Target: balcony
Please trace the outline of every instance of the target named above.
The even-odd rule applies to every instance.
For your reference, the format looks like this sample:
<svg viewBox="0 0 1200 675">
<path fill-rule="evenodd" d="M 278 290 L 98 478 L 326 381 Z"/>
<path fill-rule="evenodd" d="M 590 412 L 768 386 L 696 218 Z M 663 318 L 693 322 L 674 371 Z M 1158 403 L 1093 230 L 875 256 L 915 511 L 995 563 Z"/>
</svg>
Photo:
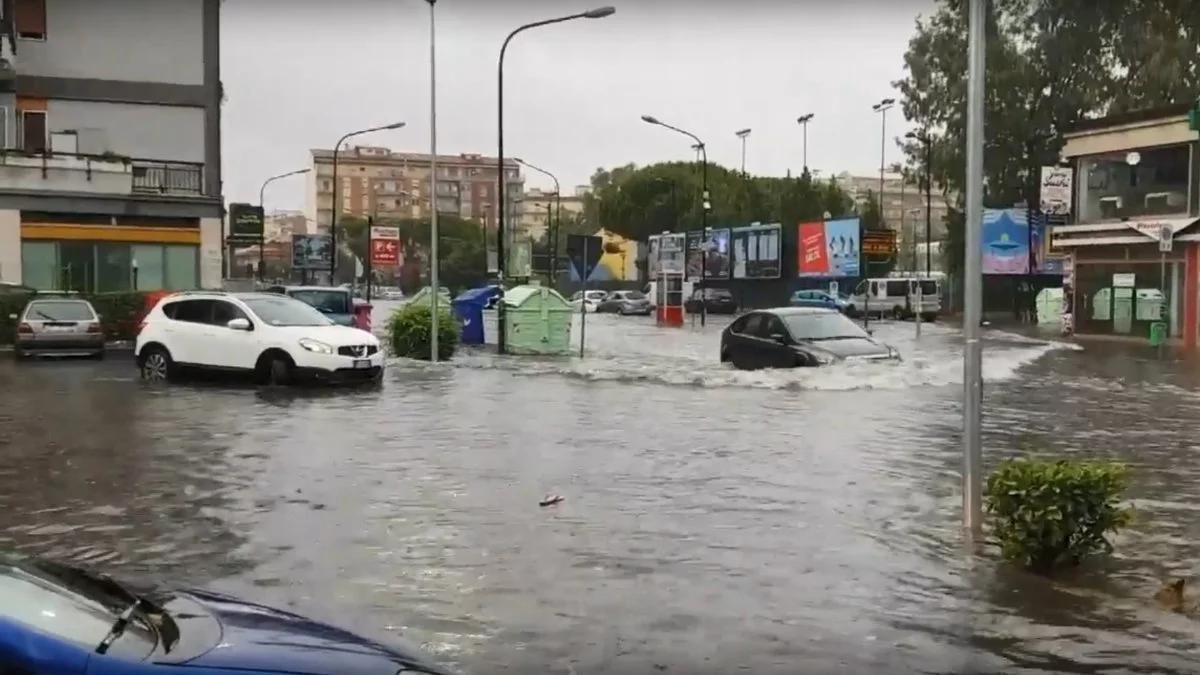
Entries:
<svg viewBox="0 0 1200 675">
<path fill-rule="evenodd" d="M 166 162 L 128 158 L 115 155 L 90 155 L 55 152 L 36 153 L 8 150 L 0 152 L 0 190 L 12 190 L 34 192 L 60 192 L 114 195 L 150 194 L 168 196 L 204 196 L 203 165 L 198 163 Z"/>
</svg>

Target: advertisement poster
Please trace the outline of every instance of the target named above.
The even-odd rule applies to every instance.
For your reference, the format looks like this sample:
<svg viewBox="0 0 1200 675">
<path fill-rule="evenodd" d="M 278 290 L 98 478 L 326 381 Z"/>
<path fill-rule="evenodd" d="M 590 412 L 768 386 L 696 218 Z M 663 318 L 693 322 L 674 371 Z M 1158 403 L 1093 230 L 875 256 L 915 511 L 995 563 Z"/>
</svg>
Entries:
<svg viewBox="0 0 1200 675">
<path fill-rule="evenodd" d="M 824 222 L 808 222 L 798 224 L 797 267 L 798 276 L 828 276 L 830 268 L 826 240 L 826 230 Z"/>
<path fill-rule="evenodd" d="M 772 224 L 757 224 L 746 227 L 732 229 L 730 235 L 733 263 L 733 279 L 770 279 L 779 278 L 781 274 L 781 236 L 782 226 L 777 223 Z"/>
<path fill-rule="evenodd" d="M 648 268 L 655 277 L 662 272 L 677 273 L 684 273 L 685 267 L 686 233 L 669 233 L 651 236 L 649 240 Z"/>
<path fill-rule="evenodd" d="M 1044 166 L 1041 169 L 1040 196 L 1040 209 L 1043 213 L 1053 215 L 1068 215 L 1071 210 L 1073 179 L 1072 169 L 1068 167 Z"/>
<path fill-rule="evenodd" d="M 390 239 L 372 239 L 370 242 L 370 261 L 372 266 L 376 269 L 390 267 L 394 267 L 399 265 L 399 258 L 400 244 L 398 240 Z"/>
<path fill-rule="evenodd" d="M 829 277 L 855 277 L 859 275 L 860 259 L 859 240 L 860 222 L 858 217 L 825 221 L 825 239 L 828 252 L 829 268 Z"/>
<path fill-rule="evenodd" d="M 229 231 L 231 240 L 248 240 L 257 242 L 262 239 L 264 232 L 264 215 L 262 207 L 243 203 L 230 203 L 229 208 Z"/>
<path fill-rule="evenodd" d="M 1033 214 L 1029 218 L 1032 229 L 1031 235 L 1033 272 L 1039 274 L 1061 276 L 1063 272 L 1063 257 L 1049 254 L 1049 227 L 1046 216 L 1041 214 Z"/>
<path fill-rule="evenodd" d="M 1030 247 L 1031 234 L 1026 211 L 1022 209 L 990 209 L 984 208 L 982 231 L 982 274 L 1001 275 L 1024 274 L 1029 273 Z"/>
<path fill-rule="evenodd" d="M 295 270 L 327 270 L 331 267 L 332 253 L 332 245 L 329 235 L 313 235 L 301 234 L 292 236 L 293 249 L 293 258 L 292 265 Z"/>
<path fill-rule="evenodd" d="M 653 278 L 659 274 L 659 253 L 661 242 L 661 235 L 652 235 L 648 237 L 647 246 L 647 255 L 646 262 L 648 277 Z"/>
<path fill-rule="evenodd" d="M 707 268 L 703 276 L 709 279 L 728 279 L 730 271 L 730 230 L 725 228 L 710 229 L 706 241 L 702 231 L 691 231 L 687 233 L 687 245 L 686 278 L 693 280 L 702 278 L 701 267 L 705 264 Z"/>
</svg>

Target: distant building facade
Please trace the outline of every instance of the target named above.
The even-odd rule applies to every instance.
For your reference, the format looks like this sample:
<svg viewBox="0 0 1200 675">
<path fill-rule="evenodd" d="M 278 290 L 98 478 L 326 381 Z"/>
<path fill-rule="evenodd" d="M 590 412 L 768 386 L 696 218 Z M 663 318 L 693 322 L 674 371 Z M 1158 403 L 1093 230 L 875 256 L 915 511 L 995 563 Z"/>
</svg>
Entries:
<svg viewBox="0 0 1200 675">
<path fill-rule="evenodd" d="M 517 223 L 517 234 L 536 241 L 546 235 L 549 229 L 548 217 L 552 212 L 557 216 L 557 209 L 560 204 L 554 193 L 532 188 L 524 193 L 519 209 L 519 217 Z M 572 195 L 562 195 L 561 200 L 561 208 L 563 215 L 582 215 L 584 208 L 584 197 L 590 190 L 590 186 L 576 186 Z"/>
<path fill-rule="evenodd" d="M 431 163 L 429 154 L 399 152 L 376 146 L 354 146 L 338 152 L 338 184 L 339 216 L 429 219 L 431 203 L 436 203 L 439 212 L 477 221 L 490 228 L 498 223 L 497 174 L 497 158 L 476 154 L 438 155 L 437 195 L 431 201 L 430 188 Z M 311 153 L 312 170 L 308 175 L 305 215 L 315 226 L 318 232 L 328 232 L 334 203 L 333 150 L 313 149 Z M 507 160 L 505 164 L 506 208 L 510 219 L 518 214 L 517 206 L 523 190 L 523 179 L 516 161 Z"/>
</svg>

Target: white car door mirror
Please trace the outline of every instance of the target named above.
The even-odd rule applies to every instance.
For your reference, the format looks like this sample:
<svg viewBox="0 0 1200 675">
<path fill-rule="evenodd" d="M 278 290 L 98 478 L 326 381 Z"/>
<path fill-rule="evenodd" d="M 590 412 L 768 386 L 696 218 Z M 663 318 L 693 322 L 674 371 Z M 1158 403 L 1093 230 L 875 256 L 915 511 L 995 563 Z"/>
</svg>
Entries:
<svg viewBox="0 0 1200 675">
<path fill-rule="evenodd" d="M 230 329 L 235 330 L 247 331 L 251 330 L 251 325 L 248 319 L 244 318 L 236 318 L 227 322 L 226 326 Z"/>
</svg>

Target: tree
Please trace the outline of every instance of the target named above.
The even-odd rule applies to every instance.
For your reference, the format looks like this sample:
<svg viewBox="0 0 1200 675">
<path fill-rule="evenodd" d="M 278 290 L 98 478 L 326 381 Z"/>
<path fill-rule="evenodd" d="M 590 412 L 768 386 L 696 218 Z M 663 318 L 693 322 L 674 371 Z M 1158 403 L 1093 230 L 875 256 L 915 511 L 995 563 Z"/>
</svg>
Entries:
<svg viewBox="0 0 1200 675">
<path fill-rule="evenodd" d="M 1040 166 L 1058 161 L 1064 130 L 1090 116 L 1192 100 L 1200 88 L 1200 27 L 1195 17 L 1200 16 L 1198 0 L 1134 0 L 1118 3 L 1097 3 L 1090 0 L 992 0 L 987 19 L 984 173 L 984 205 L 1004 208 L 1020 202 L 1036 204 Z M 932 139 L 932 178 L 946 194 L 957 193 L 947 224 L 946 270 L 953 274 L 961 273 L 963 256 L 963 207 L 965 195 L 966 0 L 940 0 L 932 16 L 919 20 L 904 58 L 906 76 L 893 84 L 901 93 L 905 116 Z M 924 146 L 917 139 L 902 143 L 909 167 L 924 172 Z"/>
</svg>

